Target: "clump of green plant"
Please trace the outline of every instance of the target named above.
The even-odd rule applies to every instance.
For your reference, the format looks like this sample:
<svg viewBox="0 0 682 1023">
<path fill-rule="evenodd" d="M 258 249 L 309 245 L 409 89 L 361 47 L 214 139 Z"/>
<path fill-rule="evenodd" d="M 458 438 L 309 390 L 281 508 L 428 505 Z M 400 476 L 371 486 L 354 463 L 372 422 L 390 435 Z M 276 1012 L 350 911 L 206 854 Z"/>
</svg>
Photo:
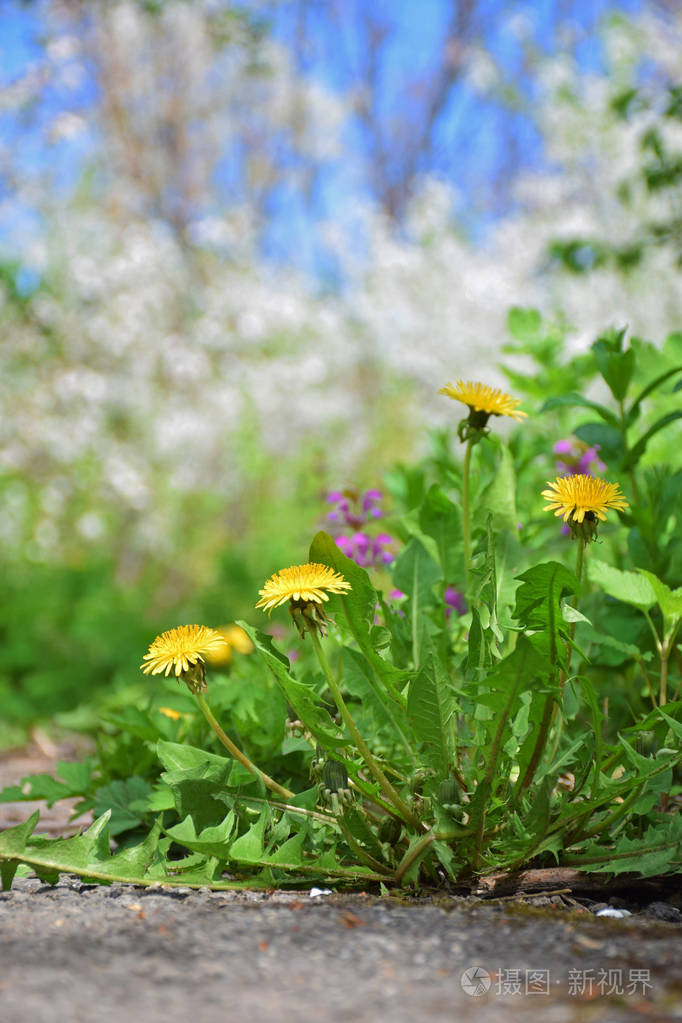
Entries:
<svg viewBox="0 0 682 1023">
<path fill-rule="evenodd" d="M 153 640 L 141 667 L 156 680 L 158 694 L 146 710 L 130 708 L 117 719 L 123 738 L 86 765 L 63 765 L 60 779 L 32 778 L 0 798 L 82 796 L 81 807 L 104 811 L 86 833 L 71 839 L 33 838 L 37 817 L 0 835 L 0 862 L 5 886 L 20 866 L 52 881 L 63 871 L 98 880 L 222 887 L 297 884 L 314 880 L 349 885 L 411 886 L 471 883 L 483 874 L 558 863 L 590 871 L 650 875 L 678 871 L 682 865 L 682 821 L 679 814 L 682 713 L 679 646 L 682 594 L 678 579 L 680 474 L 639 465 L 651 440 L 680 416 L 669 411 L 632 438 L 646 399 L 672 384 L 682 366 L 667 368 L 630 396 L 639 350 L 614 331 L 599 339 L 573 376 L 598 372 L 612 393 L 618 411 L 568 390 L 544 402 L 547 415 L 581 406 L 599 418 L 572 431 L 582 446 L 554 480 L 547 482 L 546 428 L 535 433 L 516 399 L 483 384 L 459 381 L 442 392 L 467 408 L 456 432 L 465 452 L 461 461 L 442 437 L 435 437 L 433 455 L 420 466 L 396 468 L 388 480 L 397 507 L 390 526 L 403 547 L 394 559 L 349 558 L 326 530 L 314 536 L 306 563 L 281 569 L 266 579 L 256 603 L 264 612 L 287 606 L 291 625 L 279 638 L 242 621 L 242 656 L 226 663 L 227 635 L 204 625 L 174 627 Z M 499 416 L 523 424 L 507 444 L 490 431 Z M 592 475 L 598 452 L 610 460 L 609 480 Z M 542 325 L 532 316 L 521 323 L 536 336 Z M 120 842 L 110 853 L 111 824 Z M 665 576 L 650 566 L 665 563 Z"/>
</svg>

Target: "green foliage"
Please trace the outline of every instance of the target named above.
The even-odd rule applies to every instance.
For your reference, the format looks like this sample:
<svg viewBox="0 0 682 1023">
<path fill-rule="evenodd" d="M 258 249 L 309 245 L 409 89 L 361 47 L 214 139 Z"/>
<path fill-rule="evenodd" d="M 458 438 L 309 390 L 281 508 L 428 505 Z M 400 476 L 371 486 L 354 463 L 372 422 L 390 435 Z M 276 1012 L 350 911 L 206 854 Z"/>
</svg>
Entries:
<svg viewBox="0 0 682 1023">
<path fill-rule="evenodd" d="M 176 679 L 147 679 L 146 688 L 102 710 L 96 753 L 81 765 L 60 764 L 55 778 L 40 774 L 0 793 L 0 800 L 81 798 L 77 810 L 93 809 L 98 819 L 86 833 L 69 840 L 35 838 L 35 819 L 0 835 L 0 863 L 6 887 L 21 863 L 52 883 L 63 871 L 102 881 L 229 887 L 299 884 L 317 880 L 340 885 L 437 885 L 502 870 L 557 863 L 600 872 L 673 873 L 682 869 L 682 833 L 674 809 L 682 788 L 682 686 L 679 630 L 682 619 L 681 470 L 653 463 L 653 452 L 675 448 L 679 419 L 674 388 L 682 368 L 679 337 L 670 335 L 656 369 L 648 345 L 614 330 L 603 333 L 586 356 L 564 362 L 561 333 L 532 310 L 514 309 L 508 318 L 516 349 L 541 363 L 544 382 L 558 384 L 549 398 L 533 374 L 509 373 L 541 409 L 504 442 L 492 433 L 472 449 L 469 483 L 471 563 L 464 572 L 463 467 L 445 432 L 432 435 L 430 453 L 419 465 L 396 467 L 387 478 L 394 504 L 389 528 L 402 544 L 392 565 L 367 570 L 348 558 L 325 531 L 314 535 L 308 558 L 342 573 L 352 588 L 325 601 L 330 633 L 277 640 L 247 621 L 242 624 L 255 649 L 209 679 L 208 699 L 221 727 Z M 555 516 L 541 514 L 541 490 L 554 471 L 547 432 L 558 438 L 569 431 L 600 446 L 607 479 L 620 482 L 630 507 L 609 513 L 591 550 L 562 535 Z M 583 396 L 582 388 L 599 378 L 604 401 Z"/>
</svg>

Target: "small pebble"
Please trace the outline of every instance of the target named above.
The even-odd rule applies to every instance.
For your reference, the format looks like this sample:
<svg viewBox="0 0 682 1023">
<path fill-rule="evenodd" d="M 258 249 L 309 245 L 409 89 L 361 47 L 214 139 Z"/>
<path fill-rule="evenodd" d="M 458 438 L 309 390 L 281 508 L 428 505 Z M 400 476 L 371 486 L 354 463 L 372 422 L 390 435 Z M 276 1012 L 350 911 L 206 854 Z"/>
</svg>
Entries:
<svg viewBox="0 0 682 1023">
<path fill-rule="evenodd" d="M 677 923 L 682 922 L 682 914 L 678 908 L 663 902 L 653 902 L 647 908 L 647 914 L 654 916 L 655 918 L 666 922 Z"/>
</svg>

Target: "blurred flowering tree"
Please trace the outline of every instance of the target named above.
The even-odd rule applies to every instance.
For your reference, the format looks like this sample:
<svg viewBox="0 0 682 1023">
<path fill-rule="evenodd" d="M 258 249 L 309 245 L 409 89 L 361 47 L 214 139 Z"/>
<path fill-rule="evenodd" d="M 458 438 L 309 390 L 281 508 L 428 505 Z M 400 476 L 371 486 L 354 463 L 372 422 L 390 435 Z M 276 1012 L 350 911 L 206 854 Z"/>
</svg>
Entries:
<svg viewBox="0 0 682 1023">
<path fill-rule="evenodd" d="M 390 25 L 361 5 L 355 12 L 357 74 L 341 74 L 342 92 L 312 73 L 310 19 L 328 15 L 323 51 L 333 39 L 341 8 L 274 4 L 85 2 L 32 4 L 45 44 L 3 88 L 3 328 L 9 340 L 0 354 L 3 419 L 0 442 L 8 514 L 2 519 L 2 543 L 9 557 L 60 558 L 103 543 L 118 551 L 122 572 L 134 575 L 141 559 L 173 560 L 173 595 L 206 572 L 224 546 L 268 530 L 268 507 L 313 504 L 323 492 L 355 477 L 373 483 L 368 470 L 410 450 L 413 421 L 445 418 L 432 399 L 443 378 L 490 374 L 510 304 L 536 304 L 587 340 L 614 319 L 658 340 L 680 319 L 675 246 L 646 225 L 674 224 L 675 174 L 657 189 L 642 172 L 653 160 L 674 170 L 680 125 L 671 107 L 682 26 L 679 10 L 653 6 L 635 19 L 613 18 L 602 25 L 603 65 L 587 73 L 579 58 L 580 32 L 549 55 L 538 45 L 529 20 L 513 11 L 501 27 L 524 57 L 522 78 L 487 48 L 493 16 L 483 3 L 454 4 L 434 53 L 432 73 L 405 85 L 404 119 L 382 120 L 381 82 L 390 65 Z M 517 116 L 533 116 L 544 158 L 497 183 L 508 200 L 475 245 L 463 234 L 456 154 L 442 146 L 442 130 L 460 89 Z M 592 258 L 597 244 L 621 254 L 646 234 L 636 259 Z M 320 255 L 340 286 L 305 275 Z M 295 261 L 269 258 L 308 247 L 313 255 Z M 351 128 L 360 116 L 365 146 L 353 144 Z M 298 31 L 280 27 L 292 10 Z"/>
</svg>

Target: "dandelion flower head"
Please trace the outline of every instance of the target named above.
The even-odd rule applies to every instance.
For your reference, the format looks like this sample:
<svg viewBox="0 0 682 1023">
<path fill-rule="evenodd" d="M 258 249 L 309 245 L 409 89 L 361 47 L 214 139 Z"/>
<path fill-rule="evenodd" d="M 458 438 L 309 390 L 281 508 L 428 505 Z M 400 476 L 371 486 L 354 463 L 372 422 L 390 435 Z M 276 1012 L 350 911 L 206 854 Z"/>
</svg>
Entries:
<svg viewBox="0 0 682 1023">
<path fill-rule="evenodd" d="M 570 521 L 580 524 L 587 517 L 593 520 L 598 519 L 602 521 L 606 520 L 606 510 L 625 510 L 629 505 L 620 491 L 619 484 L 610 483 L 585 474 L 579 474 L 557 478 L 555 482 L 548 482 L 549 489 L 542 492 L 542 496 L 549 502 L 543 510 L 554 511 L 555 516 L 563 516 L 564 522 Z"/>
<path fill-rule="evenodd" d="M 504 415 L 521 422 L 528 414 L 517 408 L 521 401 L 496 388 L 477 382 L 458 380 L 455 386 L 450 383 L 439 390 L 438 394 L 443 394 L 466 405 L 475 413 L 483 413 L 486 418 L 491 415 L 499 416 Z"/>
<path fill-rule="evenodd" d="M 143 659 L 143 663 L 140 667 L 145 674 L 159 674 L 163 672 L 167 677 L 172 669 L 177 678 L 189 671 L 191 667 L 199 663 L 203 663 L 205 657 L 223 647 L 227 641 L 216 630 L 202 625 L 183 625 L 169 630 L 156 637 Z"/>
<path fill-rule="evenodd" d="M 339 573 L 327 566 L 315 563 L 286 568 L 272 575 L 265 583 L 263 588 L 259 590 L 260 598 L 255 606 L 269 611 L 291 600 L 295 602 L 311 602 L 319 604 L 328 601 L 330 593 L 344 593 L 351 589 L 351 584 Z"/>
</svg>

